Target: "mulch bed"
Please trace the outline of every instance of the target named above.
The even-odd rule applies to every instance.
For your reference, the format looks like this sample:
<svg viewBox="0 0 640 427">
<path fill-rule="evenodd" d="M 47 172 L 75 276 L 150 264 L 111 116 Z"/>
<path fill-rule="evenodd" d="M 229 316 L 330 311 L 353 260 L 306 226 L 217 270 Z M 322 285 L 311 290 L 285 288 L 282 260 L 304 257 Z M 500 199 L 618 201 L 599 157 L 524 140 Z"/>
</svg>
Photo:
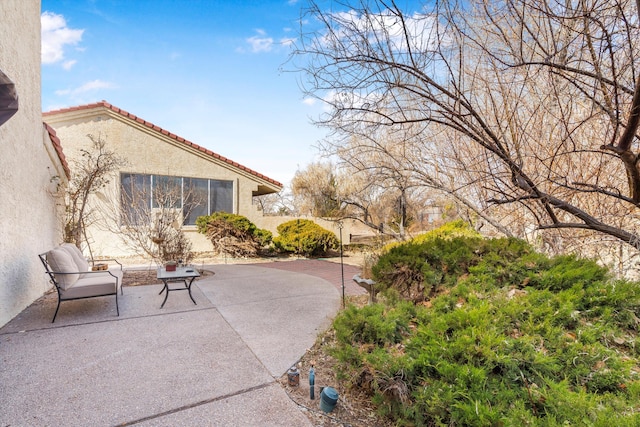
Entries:
<svg viewBox="0 0 640 427">
<path fill-rule="evenodd" d="M 313 347 L 309 349 L 297 364 L 300 374 L 299 385 L 294 387 L 288 385 L 288 374 L 283 375 L 278 381 L 289 396 L 299 407 L 316 427 L 338 426 L 361 427 L 393 427 L 394 423 L 379 416 L 369 397 L 348 386 L 348 380 L 340 379 L 336 369 L 337 361 L 330 353 L 330 349 L 335 343 L 335 332 L 331 329 L 320 336 Z M 339 394 L 338 403 L 330 413 L 324 413 L 320 408 L 320 389 L 323 385 L 333 387 Z M 313 363 L 315 374 L 315 399 L 310 399 L 309 372 Z M 368 296 L 353 296 L 349 298 L 348 303 L 360 306 L 366 305 Z"/>
</svg>

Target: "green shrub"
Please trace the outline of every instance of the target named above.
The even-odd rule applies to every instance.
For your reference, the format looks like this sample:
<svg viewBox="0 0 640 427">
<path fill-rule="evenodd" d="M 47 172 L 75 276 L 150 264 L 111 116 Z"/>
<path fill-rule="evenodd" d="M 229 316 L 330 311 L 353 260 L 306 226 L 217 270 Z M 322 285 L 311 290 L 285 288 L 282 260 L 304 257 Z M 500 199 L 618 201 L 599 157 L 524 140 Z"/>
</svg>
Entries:
<svg viewBox="0 0 640 427">
<path fill-rule="evenodd" d="M 271 242 L 272 238 L 272 234 L 267 230 L 260 229 L 248 219 L 244 216 L 223 212 L 216 212 L 206 216 L 201 216 L 196 219 L 196 225 L 199 232 L 206 235 L 212 243 L 214 251 L 239 257 L 250 256 L 255 256 L 261 248 L 268 246 Z"/>
<path fill-rule="evenodd" d="M 482 236 L 468 224 L 462 220 L 458 219 L 447 223 L 435 229 L 418 235 L 411 239 L 410 242 L 416 244 L 421 244 L 436 239 L 452 239 L 458 237 L 479 238 Z M 401 245 L 406 242 L 390 242 L 382 248 L 382 253 L 387 252 L 394 247 Z"/>
<path fill-rule="evenodd" d="M 273 236 L 271 232 L 267 230 L 263 229 L 258 229 L 258 228 L 254 231 L 253 235 L 254 237 L 261 246 L 264 247 L 268 246 L 272 241 L 273 240 Z"/>
<path fill-rule="evenodd" d="M 400 302 L 387 312 L 382 305 L 372 305 L 359 309 L 351 306 L 344 310 L 336 319 L 334 323 L 337 339 L 344 344 L 350 343 L 387 345 L 398 343 L 408 334 L 409 324 L 416 310 L 414 305 L 406 302 Z"/>
<path fill-rule="evenodd" d="M 321 255 L 328 253 L 330 250 L 338 248 L 339 242 L 335 234 L 321 227 L 312 221 L 303 219 L 299 219 L 286 222 L 277 226 L 278 236 L 272 240 L 278 251 L 292 253 L 304 256 Z"/>
<path fill-rule="evenodd" d="M 248 234 L 253 234 L 257 228 L 249 219 L 243 216 L 225 212 L 216 212 L 205 216 L 201 216 L 196 219 L 196 225 L 199 232 L 205 234 L 207 231 L 211 223 L 220 220 L 224 221 L 232 225 L 234 229 L 244 232 Z"/>
<path fill-rule="evenodd" d="M 592 261 L 570 256 L 548 257 L 533 251 L 529 245 L 515 239 L 482 240 L 475 236 L 449 239 L 436 238 L 420 243 L 411 242 L 391 248 L 373 269 L 376 278 L 387 286 L 381 303 L 361 308 L 348 307 L 335 318 L 336 344 L 333 352 L 340 364 L 339 368 L 353 387 L 370 396 L 380 411 L 398 425 L 527 425 L 558 426 L 562 425 L 625 426 L 640 425 L 640 352 L 636 343 L 640 326 L 640 283 L 612 280 L 608 271 Z M 424 288 L 422 299 L 407 301 L 403 292 L 408 287 L 404 281 L 415 282 Z"/>
<path fill-rule="evenodd" d="M 565 255 L 554 258 L 550 263 L 547 269 L 541 272 L 535 285 L 557 291 L 575 286 L 577 284 L 581 285 L 596 282 L 603 282 L 608 278 L 609 274 L 607 269 L 598 265 L 595 261 L 586 259 L 580 259 L 573 255 Z"/>
<path fill-rule="evenodd" d="M 449 239 L 457 237 L 463 237 L 474 238 L 482 236 L 466 222 L 460 219 L 458 219 L 447 223 L 435 229 L 419 235 L 413 239 L 415 243 L 421 243 L 438 238 L 443 239 Z"/>
<path fill-rule="evenodd" d="M 405 299 L 417 302 L 427 299 L 435 293 L 439 286 L 452 287 L 462 277 L 475 270 L 477 277 L 481 277 L 487 285 L 500 286 L 506 282 L 513 283 L 514 278 L 523 282 L 531 273 L 531 264 L 541 262 L 533 256 L 533 249 L 525 242 L 514 238 L 492 239 L 484 239 L 477 237 L 452 237 L 448 238 L 434 237 L 418 243 L 411 241 L 394 247 L 379 257 L 378 263 L 372 267 L 373 278 L 379 283 L 378 289 L 396 288 Z M 524 259 L 519 265 L 516 261 Z"/>
</svg>

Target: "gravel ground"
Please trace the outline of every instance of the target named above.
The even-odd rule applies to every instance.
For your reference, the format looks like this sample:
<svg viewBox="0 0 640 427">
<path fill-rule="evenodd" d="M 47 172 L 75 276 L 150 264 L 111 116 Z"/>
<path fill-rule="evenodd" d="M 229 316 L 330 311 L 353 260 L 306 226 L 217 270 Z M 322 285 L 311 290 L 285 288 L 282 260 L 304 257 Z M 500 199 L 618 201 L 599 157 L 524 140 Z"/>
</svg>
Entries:
<svg viewBox="0 0 640 427">
<path fill-rule="evenodd" d="M 329 350 L 333 344 L 335 338 L 332 329 L 318 338 L 315 345 L 305 353 L 298 363 L 298 369 L 300 373 L 300 381 L 298 387 L 293 387 L 288 384 L 288 378 L 286 374 L 280 378 L 279 382 L 290 397 L 308 417 L 314 426 L 393 427 L 393 423 L 378 416 L 369 398 L 349 388 L 347 382 L 339 379 L 335 367 L 337 361 L 330 354 Z M 338 402 L 333 410 L 329 413 L 324 413 L 320 408 L 320 388 L 327 386 L 333 387 L 339 394 Z M 315 374 L 314 400 L 310 399 L 309 372 L 313 363 Z M 367 303 L 367 296 L 351 297 L 351 302 L 360 305 Z"/>
</svg>

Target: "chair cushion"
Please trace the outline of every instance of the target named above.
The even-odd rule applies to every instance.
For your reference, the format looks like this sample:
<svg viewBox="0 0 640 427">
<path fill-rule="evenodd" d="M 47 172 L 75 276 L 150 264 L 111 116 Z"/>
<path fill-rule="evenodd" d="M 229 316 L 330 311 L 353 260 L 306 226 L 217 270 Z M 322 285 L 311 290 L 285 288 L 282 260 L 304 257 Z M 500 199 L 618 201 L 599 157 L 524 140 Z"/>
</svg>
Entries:
<svg viewBox="0 0 640 427">
<path fill-rule="evenodd" d="M 59 274 L 55 275 L 56 283 L 64 290 L 71 288 L 77 281 L 80 275 L 78 273 L 78 267 L 70 254 L 65 250 L 61 248 L 55 248 L 47 252 L 47 261 L 54 272 L 68 273 L 77 273 L 75 274 Z"/>
<path fill-rule="evenodd" d="M 86 274 L 85 277 L 81 278 L 73 287 L 66 290 L 61 293 L 61 297 L 64 299 L 70 299 L 91 297 L 101 295 L 111 295 L 117 293 L 116 278 L 108 274 Z"/>
<path fill-rule="evenodd" d="M 69 253 L 72 257 L 78 268 L 77 271 L 82 272 L 89 271 L 89 264 L 84 256 L 80 250 L 77 246 L 71 243 L 63 243 L 60 247 Z"/>
</svg>

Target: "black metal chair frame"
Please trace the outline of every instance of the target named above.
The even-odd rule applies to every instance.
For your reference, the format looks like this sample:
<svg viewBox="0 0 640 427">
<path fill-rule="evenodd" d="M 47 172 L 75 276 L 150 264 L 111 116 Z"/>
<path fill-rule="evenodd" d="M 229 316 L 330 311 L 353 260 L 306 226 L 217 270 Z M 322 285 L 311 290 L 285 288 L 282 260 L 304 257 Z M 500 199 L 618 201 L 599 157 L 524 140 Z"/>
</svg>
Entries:
<svg viewBox="0 0 640 427">
<path fill-rule="evenodd" d="M 80 272 L 59 272 L 53 271 L 47 261 L 46 257 L 47 253 L 43 253 L 38 255 L 46 271 L 50 278 L 50 282 L 55 286 L 57 292 L 58 300 L 56 309 L 51 323 L 54 323 L 62 301 L 68 301 L 115 295 L 117 314 L 119 317 L 118 296 L 118 292 L 119 278 L 108 270 L 103 270 Z M 69 298 L 65 298 L 61 295 L 65 290 L 61 288 L 56 279 L 56 275 L 76 274 L 80 274 L 84 275 L 89 274 L 103 274 L 107 273 L 116 279 L 114 292 L 105 293 L 81 297 Z M 105 259 L 93 261 L 90 263 L 93 265 L 98 262 L 109 261 L 115 261 L 119 266 L 122 271 L 122 264 L 114 259 Z M 121 296 L 123 293 L 121 283 L 120 285 Z"/>
</svg>

